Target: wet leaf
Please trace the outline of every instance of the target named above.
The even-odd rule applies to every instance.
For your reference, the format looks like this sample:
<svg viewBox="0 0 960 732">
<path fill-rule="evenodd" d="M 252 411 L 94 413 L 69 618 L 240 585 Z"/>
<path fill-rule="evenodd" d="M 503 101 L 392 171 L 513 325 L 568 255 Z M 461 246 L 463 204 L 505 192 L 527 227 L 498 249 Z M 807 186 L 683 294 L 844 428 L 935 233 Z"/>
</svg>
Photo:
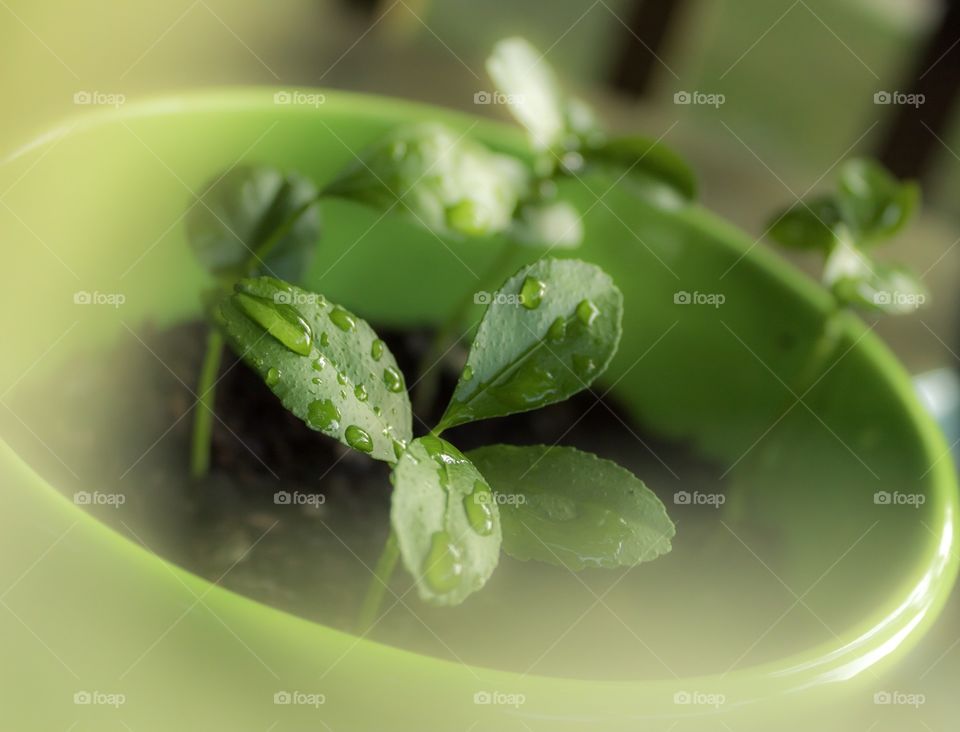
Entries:
<svg viewBox="0 0 960 732">
<path fill-rule="evenodd" d="M 662 503 L 641 480 L 615 463 L 569 447 L 492 445 L 471 451 L 468 456 L 488 479 L 497 496 L 502 526 L 504 551 L 521 560 L 537 560 L 576 570 L 594 567 L 633 566 L 656 558 L 670 551 L 675 528 Z"/>
<path fill-rule="evenodd" d="M 485 584 L 499 562 L 501 535 L 499 514 L 489 487 L 480 473 L 460 451 L 440 438 L 426 436 L 413 441 L 400 458 L 392 473 L 393 488 L 391 522 L 398 541 L 404 566 L 416 580 L 419 596 L 425 601 L 439 605 L 457 605 Z"/>
<path fill-rule="evenodd" d="M 411 440 L 412 420 L 409 399 L 394 357 L 365 321 L 320 296 L 269 277 L 238 281 L 233 295 L 222 300 L 214 315 L 229 344 L 281 400 L 284 406 L 311 427 L 379 460 L 394 462 L 403 445 Z"/>
<path fill-rule="evenodd" d="M 621 334 L 622 296 L 610 277 L 598 267 L 581 261 L 546 258 L 526 267 L 512 277 L 494 294 L 480 325 L 452 399 L 440 423 L 442 429 L 473 421 L 527 411 L 561 401 L 586 388 L 605 370 L 616 350 Z"/>
</svg>

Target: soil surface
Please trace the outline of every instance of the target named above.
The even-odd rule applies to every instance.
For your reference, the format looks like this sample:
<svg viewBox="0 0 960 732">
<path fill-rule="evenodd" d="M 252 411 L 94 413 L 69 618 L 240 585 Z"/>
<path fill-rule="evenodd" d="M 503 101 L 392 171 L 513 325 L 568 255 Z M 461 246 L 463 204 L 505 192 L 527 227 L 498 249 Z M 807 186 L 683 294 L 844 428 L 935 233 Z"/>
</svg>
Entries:
<svg viewBox="0 0 960 732">
<path fill-rule="evenodd" d="M 18 396 L 35 417 L 31 428 L 45 445 L 13 422 L 1 425 L 22 455 L 34 456 L 49 480 L 69 494 L 96 486 L 105 496 L 122 496 L 122 505 L 93 503 L 87 508 L 120 532 L 203 577 L 268 604 L 335 627 L 350 629 L 388 529 L 389 490 L 388 467 L 312 430 L 286 411 L 256 374 L 226 351 L 217 388 L 210 475 L 198 484 L 188 477 L 188 459 L 197 381 L 206 328 L 196 322 L 162 331 L 151 327 L 124 335 L 105 359 L 102 351 L 72 360 L 67 378 L 35 385 Z M 701 460 L 689 449 L 640 432 L 628 413 L 609 397 L 598 399 L 598 389 L 541 410 L 462 426 L 444 435 L 464 451 L 490 443 L 572 445 L 616 461 L 643 478 L 671 509 L 676 477 L 666 465 L 682 467 L 684 482 L 718 484 L 719 468 Z M 427 608 L 411 593 L 400 604 L 411 612 L 391 614 L 373 634 L 423 650 L 425 617 L 432 627 L 466 622 L 459 613 L 494 613 L 495 594 L 473 604 L 473 610 Z M 380 332 L 406 375 L 412 375 L 430 340 L 429 331 Z M 458 346 L 444 365 L 437 403 L 415 418 L 415 434 L 423 434 L 440 416 L 467 353 Z M 501 587 L 512 587 L 508 566 L 523 564 L 503 557 Z M 398 596 L 409 589 L 409 579 L 399 570 L 393 581 Z M 274 495 L 281 490 L 293 496 L 290 503 L 277 503 Z"/>
</svg>

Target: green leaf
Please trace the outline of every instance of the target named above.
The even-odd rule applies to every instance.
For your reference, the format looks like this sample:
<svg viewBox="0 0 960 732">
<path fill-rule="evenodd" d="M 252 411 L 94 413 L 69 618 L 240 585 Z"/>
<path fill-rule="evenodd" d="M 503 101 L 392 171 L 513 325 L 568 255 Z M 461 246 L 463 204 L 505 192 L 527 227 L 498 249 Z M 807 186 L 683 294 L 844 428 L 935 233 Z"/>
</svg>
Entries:
<svg viewBox="0 0 960 732">
<path fill-rule="evenodd" d="M 535 148 L 539 150 L 547 150 L 565 145 L 569 133 L 567 105 L 554 72 L 544 57 L 525 38 L 513 37 L 499 41 L 494 47 L 486 63 L 487 70 L 496 87 L 506 98 L 511 112 L 520 124 L 526 129 Z M 582 114 L 572 118 L 582 126 L 583 120 Z"/>
<path fill-rule="evenodd" d="M 696 178 L 692 170 L 682 158 L 672 150 L 658 141 L 643 136 L 626 136 L 611 139 L 584 149 L 583 154 L 587 166 L 613 167 L 612 174 L 619 178 L 625 171 L 630 170 L 629 176 L 644 176 L 653 178 L 670 187 L 684 200 L 691 201 L 696 198 L 697 190 Z"/>
<path fill-rule="evenodd" d="M 621 334 L 622 296 L 610 277 L 598 267 L 581 261 L 546 258 L 524 268 L 508 280 L 493 297 L 480 325 L 452 399 L 440 423 L 441 430 L 472 421 L 527 411 L 561 401 L 586 388 L 604 371 L 615 353 Z"/>
<path fill-rule="evenodd" d="M 501 531 L 499 513 L 490 488 L 474 465 L 456 448 L 440 438 L 427 436 L 414 440 L 400 458 L 392 473 L 393 493 L 392 497 L 391 522 L 396 535 L 405 567 L 416 580 L 420 599 L 438 605 L 457 605 L 485 584 L 499 561 Z"/>
<path fill-rule="evenodd" d="M 286 408 L 311 427 L 379 460 L 393 462 L 412 436 L 411 407 L 395 358 L 366 322 L 320 296 L 268 277 L 238 281 L 234 294 L 222 300 L 214 316 L 232 348 L 262 377 Z"/>
<path fill-rule="evenodd" d="M 914 214 L 919 206 L 920 194 L 918 186 L 912 181 L 900 182 L 876 161 L 864 159 L 854 159 L 844 163 L 840 170 L 838 200 L 845 219 L 854 236 L 861 245 L 889 238 L 901 230 Z"/>
<path fill-rule="evenodd" d="M 422 123 L 398 129 L 360 154 L 360 160 L 351 165 L 326 188 L 325 193 L 348 198 L 385 210 L 395 210 L 408 215 L 425 227 L 439 233 L 473 236 L 494 234 L 508 229 L 519 200 L 527 195 L 530 183 L 528 170 L 514 158 L 496 153 L 456 131 L 438 123 Z"/>
<path fill-rule="evenodd" d="M 185 223 L 188 242 L 200 262 L 213 274 L 231 277 L 261 273 L 296 281 L 301 278 L 313 255 L 320 233 L 320 217 L 315 202 L 318 194 L 314 185 L 308 180 L 293 173 L 285 175 L 276 169 L 263 166 L 238 166 L 208 184 L 201 195 L 202 201 L 197 203 L 188 211 Z M 260 260 L 256 255 L 273 233 L 295 217 L 294 221 Z"/>
<path fill-rule="evenodd" d="M 905 267 L 878 262 L 843 238 L 831 253 L 825 266 L 824 281 L 840 303 L 892 315 L 911 314 L 929 301 L 929 292 L 920 280 Z"/>
<path fill-rule="evenodd" d="M 644 483 L 627 470 L 612 462 L 569 447 L 492 445 L 471 451 L 468 456 L 488 479 L 497 496 L 502 526 L 504 551 L 521 560 L 533 559 L 577 570 L 594 567 L 633 566 L 670 552 L 675 529 L 662 503 Z"/>
<path fill-rule="evenodd" d="M 841 214 L 835 199 L 829 196 L 822 196 L 802 203 L 798 203 L 785 212 L 776 217 L 769 227 L 769 235 L 781 245 L 795 249 L 815 249 L 828 253 L 833 246 L 836 238 L 836 229 L 842 223 Z"/>
<path fill-rule="evenodd" d="M 582 217 L 578 210 L 566 201 L 544 201 L 538 200 L 523 204 L 520 208 L 513 226 L 509 233 L 511 241 L 532 246 L 545 246 L 551 248 L 570 249 L 579 246 L 583 238 L 583 230 Z"/>
</svg>

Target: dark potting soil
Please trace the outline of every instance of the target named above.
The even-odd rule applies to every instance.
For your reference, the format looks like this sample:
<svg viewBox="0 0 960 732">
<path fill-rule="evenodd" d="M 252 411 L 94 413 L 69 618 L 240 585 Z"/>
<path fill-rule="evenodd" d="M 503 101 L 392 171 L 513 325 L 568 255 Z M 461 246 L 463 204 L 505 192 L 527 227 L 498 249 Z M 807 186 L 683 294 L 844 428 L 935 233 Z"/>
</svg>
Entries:
<svg viewBox="0 0 960 732">
<path fill-rule="evenodd" d="M 226 351 L 217 389 L 209 476 L 197 484 L 188 477 L 188 460 L 195 403 L 194 391 L 205 344 L 205 326 L 195 323 L 162 330 L 151 327 L 126 333 L 105 357 L 103 350 L 73 359 L 65 377 L 38 384 L 19 395 L 20 404 L 29 405 L 33 423 L 28 433 L 9 420 L 0 426 L 20 453 L 46 467 L 46 477 L 70 496 L 79 491 L 99 494 L 86 507 L 122 534 L 203 577 L 265 603 L 335 627 L 350 629 L 388 530 L 389 466 L 353 451 L 311 429 L 287 412 L 255 373 Z M 672 511 L 679 469 L 685 484 L 719 484 L 720 467 L 706 462 L 687 447 L 644 433 L 617 401 L 592 390 L 538 411 L 462 426 L 444 435 L 464 451 L 492 443 L 572 445 L 618 462 L 644 479 Z M 424 635 L 422 618 L 434 613 L 454 624 L 463 608 L 426 608 L 413 592 L 401 602 L 411 613 L 390 615 L 373 634 L 394 640 Z M 380 331 L 405 374 L 412 375 L 430 341 L 429 331 Z M 438 401 L 415 419 L 415 434 L 423 434 L 440 416 L 467 353 L 458 346 L 444 363 Z M 392 580 L 398 595 L 409 589 L 409 579 L 399 569 Z M 498 602 L 493 594 L 471 612 L 485 612 L 483 603 Z M 504 556 L 498 574 L 513 562 Z"/>
</svg>

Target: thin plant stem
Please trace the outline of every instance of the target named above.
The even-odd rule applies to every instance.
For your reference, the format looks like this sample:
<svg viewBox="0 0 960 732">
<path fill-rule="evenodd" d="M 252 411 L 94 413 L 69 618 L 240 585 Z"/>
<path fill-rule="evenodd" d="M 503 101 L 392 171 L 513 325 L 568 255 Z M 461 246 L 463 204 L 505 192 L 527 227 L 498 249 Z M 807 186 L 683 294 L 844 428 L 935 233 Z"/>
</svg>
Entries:
<svg viewBox="0 0 960 732">
<path fill-rule="evenodd" d="M 205 477 L 209 469 L 213 413 L 215 394 L 215 384 L 222 357 L 223 345 L 223 337 L 215 327 L 208 331 L 206 351 L 203 360 L 197 392 L 198 398 L 193 424 L 191 458 L 191 474 L 194 479 Z"/>
<path fill-rule="evenodd" d="M 389 582 L 400 556 L 399 546 L 396 534 L 392 527 L 380 556 L 374 569 L 374 575 L 367 588 L 359 613 L 356 627 L 357 633 L 364 633 L 369 630 L 377 619 Z"/>
</svg>

